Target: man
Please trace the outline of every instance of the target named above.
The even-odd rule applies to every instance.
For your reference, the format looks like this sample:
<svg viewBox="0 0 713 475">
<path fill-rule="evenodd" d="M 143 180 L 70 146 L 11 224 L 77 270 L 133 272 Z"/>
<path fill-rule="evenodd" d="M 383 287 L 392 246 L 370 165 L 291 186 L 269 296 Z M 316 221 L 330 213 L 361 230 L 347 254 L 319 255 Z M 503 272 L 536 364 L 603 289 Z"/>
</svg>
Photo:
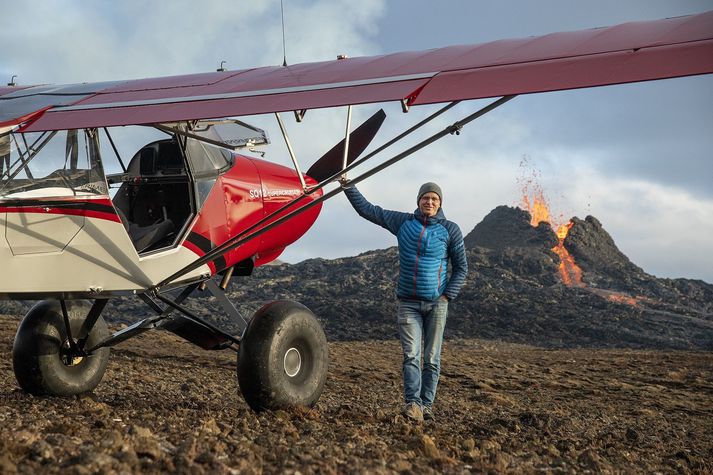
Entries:
<svg viewBox="0 0 713 475">
<path fill-rule="evenodd" d="M 440 186 L 431 182 L 422 185 L 417 196 L 417 208 L 412 214 L 382 209 L 369 203 L 355 187 L 349 187 L 347 180 L 342 180 L 346 196 L 359 215 L 396 235 L 398 240 L 400 271 L 397 294 L 399 300 L 398 319 L 398 328 L 403 351 L 403 376 L 405 405 L 402 412 L 407 417 L 417 421 L 434 419 L 432 406 L 435 398 L 440 370 L 440 357 L 449 301 L 456 297 L 465 281 L 467 266 L 462 234 L 458 226 L 446 218 L 441 207 L 443 195 Z M 451 278 L 447 277 L 448 260 L 452 265 Z M 421 365 L 421 351 L 422 341 L 424 346 L 423 369 Z"/>
</svg>

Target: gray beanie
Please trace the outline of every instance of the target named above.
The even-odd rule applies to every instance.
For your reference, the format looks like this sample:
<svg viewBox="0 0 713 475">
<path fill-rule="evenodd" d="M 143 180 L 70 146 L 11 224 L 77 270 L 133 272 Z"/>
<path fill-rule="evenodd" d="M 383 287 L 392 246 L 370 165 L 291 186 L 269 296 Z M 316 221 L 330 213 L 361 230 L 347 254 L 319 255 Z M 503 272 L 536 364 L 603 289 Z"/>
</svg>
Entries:
<svg viewBox="0 0 713 475">
<path fill-rule="evenodd" d="M 443 197 L 441 189 L 437 184 L 432 182 L 429 182 L 422 185 L 419 190 L 417 200 L 417 205 L 420 201 L 420 199 L 425 193 L 432 192 L 436 193 L 441 201 L 443 201 Z"/>
</svg>

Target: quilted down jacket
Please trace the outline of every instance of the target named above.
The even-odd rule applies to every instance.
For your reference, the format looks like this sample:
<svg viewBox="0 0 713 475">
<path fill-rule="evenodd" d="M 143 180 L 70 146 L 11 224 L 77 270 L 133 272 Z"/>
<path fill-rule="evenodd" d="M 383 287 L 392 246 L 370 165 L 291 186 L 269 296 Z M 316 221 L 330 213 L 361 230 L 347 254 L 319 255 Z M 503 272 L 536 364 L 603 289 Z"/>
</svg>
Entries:
<svg viewBox="0 0 713 475">
<path fill-rule="evenodd" d="M 397 297 L 401 299 L 412 299 L 433 301 L 444 295 L 450 300 L 456 297 L 464 283 L 467 273 L 467 264 L 462 234 L 458 226 L 445 218 L 442 208 L 432 217 L 425 217 L 418 208 L 412 213 L 407 213 L 383 209 L 370 203 L 355 187 L 345 188 L 345 194 L 359 215 L 372 222 L 385 228 L 397 237 L 399 250 L 400 270 L 397 292 Z M 449 258 L 452 266 L 450 279 L 447 274 Z"/>
</svg>

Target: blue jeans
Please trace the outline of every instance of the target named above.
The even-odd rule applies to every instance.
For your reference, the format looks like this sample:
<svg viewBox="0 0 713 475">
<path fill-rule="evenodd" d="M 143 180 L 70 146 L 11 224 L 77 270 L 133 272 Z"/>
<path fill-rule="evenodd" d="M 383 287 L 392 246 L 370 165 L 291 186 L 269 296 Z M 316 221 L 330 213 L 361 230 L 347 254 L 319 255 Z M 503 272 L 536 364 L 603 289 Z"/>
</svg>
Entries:
<svg viewBox="0 0 713 475">
<path fill-rule="evenodd" d="M 434 302 L 401 300 L 398 309 L 398 327 L 404 356 L 403 364 L 404 395 L 406 403 L 414 402 L 422 406 L 431 407 L 434 401 L 440 372 L 440 357 L 444 332 L 447 316 L 448 302 L 440 299 Z M 424 348 L 423 355 L 423 370 L 421 366 L 421 353 L 422 343 Z"/>
</svg>

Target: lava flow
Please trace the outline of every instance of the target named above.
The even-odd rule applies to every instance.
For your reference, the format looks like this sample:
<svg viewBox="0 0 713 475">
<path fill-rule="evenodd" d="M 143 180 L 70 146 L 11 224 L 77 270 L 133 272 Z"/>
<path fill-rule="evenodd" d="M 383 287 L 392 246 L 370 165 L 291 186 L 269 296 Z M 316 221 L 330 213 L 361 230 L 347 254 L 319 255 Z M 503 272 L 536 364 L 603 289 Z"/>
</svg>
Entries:
<svg viewBox="0 0 713 475">
<path fill-rule="evenodd" d="M 558 244 L 551 249 L 560 257 L 559 272 L 562 279 L 565 285 L 569 286 L 584 287 L 585 285 L 582 280 L 582 273 L 581 269 L 574 261 L 573 257 L 564 246 L 564 240 L 574 223 L 570 220 L 568 223 L 558 226 L 556 233 L 558 240 Z"/>
<path fill-rule="evenodd" d="M 564 284 L 571 287 L 585 287 L 582 277 L 582 269 L 574 262 L 574 258 L 564 246 L 564 241 L 570 229 L 574 223 L 570 220 L 565 224 L 557 225 L 556 232 L 558 244 L 551 249 L 560 257 L 559 272 Z M 528 194 L 528 186 L 525 186 L 523 193 L 523 206 L 531 213 L 531 226 L 538 226 L 541 221 L 547 222 L 554 230 L 553 221 L 550 215 L 549 206 L 542 190 L 539 186 L 535 186 L 531 200 Z"/>
</svg>

